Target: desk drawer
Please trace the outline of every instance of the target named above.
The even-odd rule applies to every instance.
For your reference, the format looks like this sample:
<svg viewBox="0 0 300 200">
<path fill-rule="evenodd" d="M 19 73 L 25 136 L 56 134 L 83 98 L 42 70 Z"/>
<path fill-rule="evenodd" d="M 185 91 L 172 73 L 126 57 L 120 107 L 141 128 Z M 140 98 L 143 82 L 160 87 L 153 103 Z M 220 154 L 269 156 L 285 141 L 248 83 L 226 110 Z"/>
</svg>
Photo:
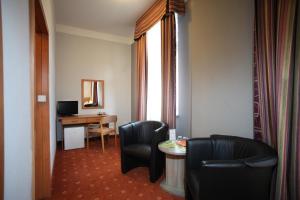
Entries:
<svg viewBox="0 0 300 200">
<path fill-rule="evenodd" d="M 100 123 L 100 118 L 92 117 L 94 118 L 87 118 L 85 119 L 86 123 Z"/>
<path fill-rule="evenodd" d="M 80 124 L 85 123 L 85 119 L 63 119 L 62 122 L 63 125 L 76 124 Z"/>
<path fill-rule="evenodd" d="M 81 117 L 83 118 L 77 117 L 71 117 L 69 118 L 65 118 L 61 120 L 62 125 L 66 125 L 81 124 L 98 123 L 100 122 L 100 118 L 102 117 Z"/>
</svg>

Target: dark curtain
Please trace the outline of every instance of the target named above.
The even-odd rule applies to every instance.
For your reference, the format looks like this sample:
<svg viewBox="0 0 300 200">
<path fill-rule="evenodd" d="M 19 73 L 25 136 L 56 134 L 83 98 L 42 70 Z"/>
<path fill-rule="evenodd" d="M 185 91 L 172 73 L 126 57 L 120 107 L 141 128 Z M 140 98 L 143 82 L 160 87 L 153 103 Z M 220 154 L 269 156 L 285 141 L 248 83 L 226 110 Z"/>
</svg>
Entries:
<svg viewBox="0 0 300 200">
<path fill-rule="evenodd" d="M 168 124 L 170 128 L 176 128 L 176 31 L 175 14 L 171 13 L 164 17 L 161 21 L 161 32 L 162 54 L 162 121 Z"/>
<path fill-rule="evenodd" d="M 137 93 L 138 99 L 137 112 L 138 120 L 145 120 L 147 112 L 147 68 L 146 33 L 154 24 L 161 20 L 162 40 L 162 92 L 163 90 L 162 99 L 162 121 L 166 122 L 171 128 L 175 128 L 176 124 L 176 40 L 175 17 L 175 13 L 181 14 L 185 14 L 185 5 L 184 0 L 158 0 L 136 21 L 135 32 L 136 47 L 137 49 L 136 53 L 137 61 Z"/>
<path fill-rule="evenodd" d="M 297 0 L 255 0 L 255 33 L 254 56 L 254 135 L 255 139 L 265 142 L 277 149 L 278 153 L 278 159 L 277 176 L 274 191 L 274 196 L 271 198 L 277 200 L 300 199 L 299 191 L 300 189 L 300 140 L 299 117 L 300 113 L 299 104 L 300 87 L 299 56 L 299 28 L 299 7 Z M 297 13 L 298 15 L 298 25 L 297 22 Z"/>
<path fill-rule="evenodd" d="M 136 55 L 137 75 L 137 116 L 138 120 L 146 120 L 147 106 L 147 59 L 146 34 L 143 34 L 136 42 L 136 51 L 137 55 Z"/>
</svg>

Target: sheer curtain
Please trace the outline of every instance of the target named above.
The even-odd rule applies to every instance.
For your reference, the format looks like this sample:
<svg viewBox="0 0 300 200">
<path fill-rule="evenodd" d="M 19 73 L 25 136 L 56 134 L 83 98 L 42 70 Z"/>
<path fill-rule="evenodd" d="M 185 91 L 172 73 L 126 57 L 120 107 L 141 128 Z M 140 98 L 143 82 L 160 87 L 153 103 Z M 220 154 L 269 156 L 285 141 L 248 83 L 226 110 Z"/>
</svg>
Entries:
<svg viewBox="0 0 300 200">
<path fill-rule="evenodd" d="M 147 98 L 147 120 L 152 120 L 161 121 L 162 101 L 162 91 L 161 60 L 161 24 L 159 20 L 147 33 L 147 42 L 148 64 L 148 71 Z"/>
</svg>

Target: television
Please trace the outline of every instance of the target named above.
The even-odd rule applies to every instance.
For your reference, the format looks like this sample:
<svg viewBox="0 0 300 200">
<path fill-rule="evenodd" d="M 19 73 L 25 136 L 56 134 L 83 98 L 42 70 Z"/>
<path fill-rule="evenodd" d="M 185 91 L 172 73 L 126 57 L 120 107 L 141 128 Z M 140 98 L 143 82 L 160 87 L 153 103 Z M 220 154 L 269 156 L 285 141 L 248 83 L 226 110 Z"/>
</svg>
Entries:
<svg viewBox="0 0 300 200">
<path fill-rule="evenodd" d="M 78 114 L 78 101 L 58 101 L 57 104 L 57 114 L 63 116 L 68 116 Z"/>
</svg>

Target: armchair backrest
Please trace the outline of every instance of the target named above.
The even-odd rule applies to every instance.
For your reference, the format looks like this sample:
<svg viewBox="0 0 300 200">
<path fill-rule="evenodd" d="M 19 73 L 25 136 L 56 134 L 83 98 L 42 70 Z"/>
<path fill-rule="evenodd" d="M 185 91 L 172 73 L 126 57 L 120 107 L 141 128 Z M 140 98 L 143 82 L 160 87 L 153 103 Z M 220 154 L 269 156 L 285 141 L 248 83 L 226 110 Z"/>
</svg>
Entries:
<svg viewBox="0 0 300 200">
<path fill-rule="evenodd" d="M 217 135 L 213 135 L 209 138 L 193 138 L 187 141 L 187 150 L 185 167 L 186 173 L 186 188 L 189 195 L 196 199 L 249 199 L 263 200 L 269 199 L 271 182 L 277 162 L 277 152 L 266 144 L 250 139 L 232 136 Z"/>
<path fill-rule="evenodd" d="M 209 138 L 193 138 L 187 141 L 187 146 L 186 167 L 191 169 L 195 169 L 202 166 L 202 161 L 207 160 L 218 160 L 222 161 L 235 160 L 239 160 L 244 163 L 245 166 L 257 167 L 266 166 L 275 166 L 277 162 L 277 154 L 275 150 L 266 144 L 250 139 L 233 136 L 213 135 Z"/>
<path fill-rule="evenodd" d="M 136 136 L 137 141 L 136 142 L 140 144 L 151 144 L 151 142 L 156 130 L 164 126 L 164 123 L 156 121 L 141 121 L 133 123 L 133 130 Z"/>
<path fill-rule="evenodd" d="M 276 155 L 276 153 L 272 148 L 265 144 L 251 139 L 244 138 L 233 136 L 217 135 L 213 135 L 209 138 L 212 140 L 213 150 L 213 159 L 218 160 L 228 160 L 243 159 L 251 157 L 257 156 Z"/>
</svg>

